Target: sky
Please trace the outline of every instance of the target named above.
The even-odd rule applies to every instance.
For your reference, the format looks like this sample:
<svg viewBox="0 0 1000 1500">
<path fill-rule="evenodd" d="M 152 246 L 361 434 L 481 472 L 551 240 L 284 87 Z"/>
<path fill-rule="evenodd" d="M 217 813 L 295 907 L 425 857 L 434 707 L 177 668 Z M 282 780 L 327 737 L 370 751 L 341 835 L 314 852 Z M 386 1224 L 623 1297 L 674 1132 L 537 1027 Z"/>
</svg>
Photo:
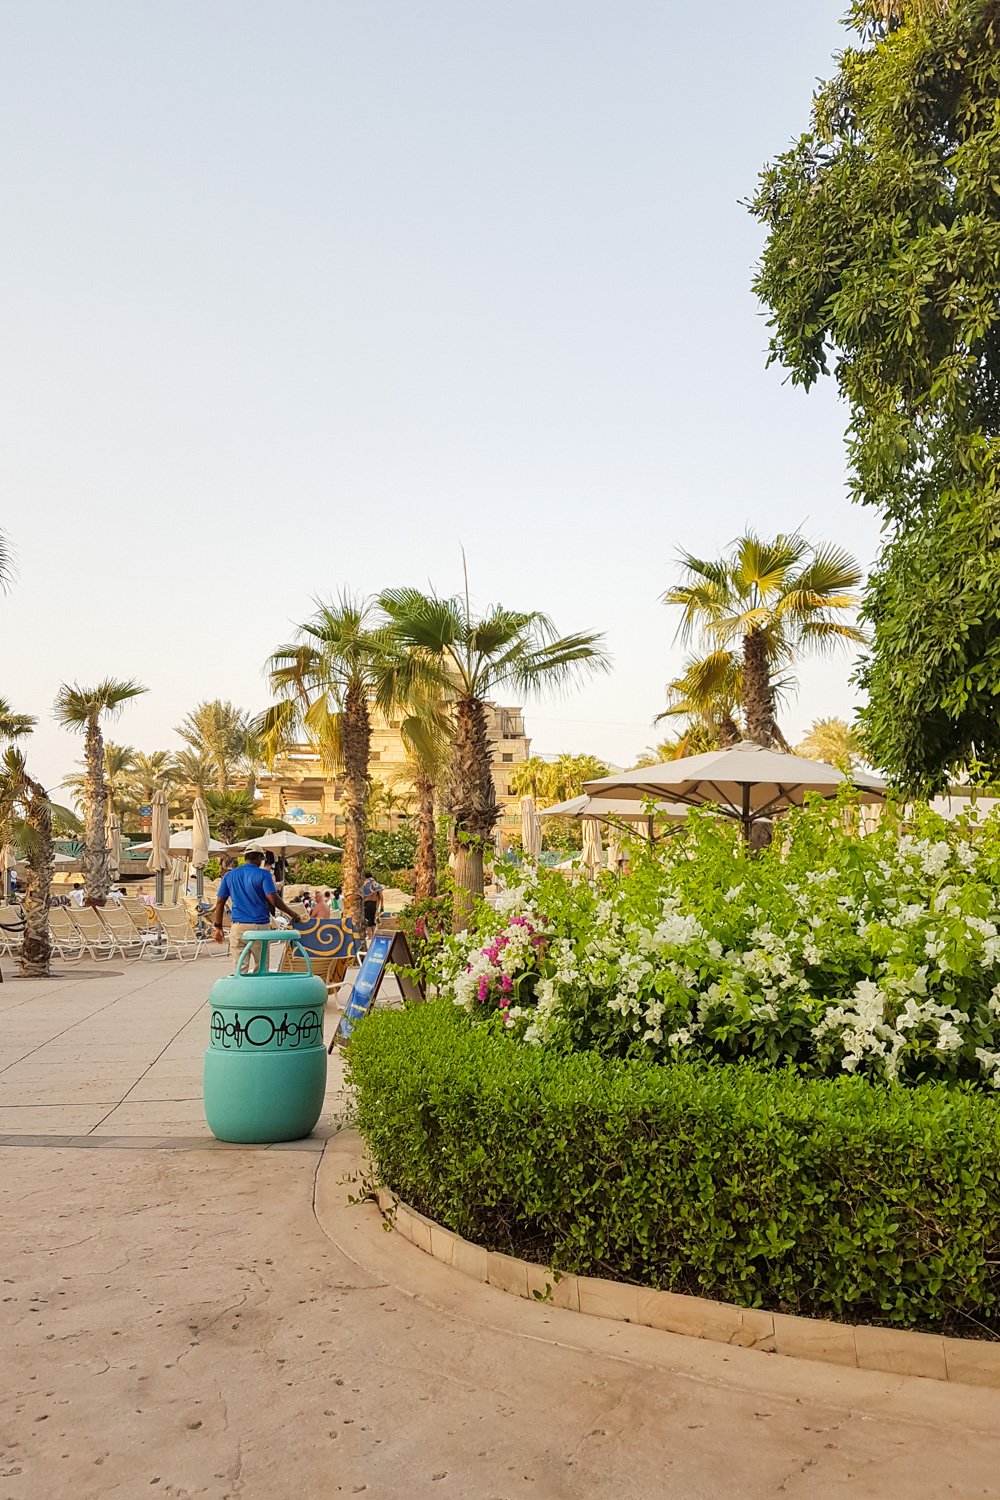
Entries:
<svg viewBox="0 0 1000 1500">
<path fill-rule="evenodd" d="M 51 717 L 59 683 L 137 676 L 149 689 L 108 733 L 143 750 L 179 747 L 173 728 L 201 698 L 224 697 L 255 711 L 269 701 L 263 664 L 323 596 L 408 584 L 456 592 L 466 551 L 473 604 L 546 610 L 561 631 L 603 630 L 612 670 L 524 706 L 536 752 L 587 751 L 625 766 L 659 736 L 652 724 L 684 653 L 660 596 L 678 576 L 678 550 L 716 557 L 748 524 L 765 534 L 792 529 L 849 547 L 867 568 L 878 550 L 878 519 L 846 498 L 843 410 L 830 381 L 807 395 L 766 364 L 767 326 L 749 286 L 763 235 L 744 207 L 762 165 L 806 128 L 812 90 L 845 40 L 837 0 L 681 5 L 660 0 L 186 0 L 137 5 L 132 0 L 5 0 L 0 6 L 0 194 L 4 203 L 0 297 L 0 524 L 16 550 L 17 578 L 0 603 L 0 696 L 40 719 L 29 757 L 52 788 L 83 750 Z M 792 741 L 818 716 L 853 713 L 850 657 L 805 662 L 781 722 Z"/>
</svg>

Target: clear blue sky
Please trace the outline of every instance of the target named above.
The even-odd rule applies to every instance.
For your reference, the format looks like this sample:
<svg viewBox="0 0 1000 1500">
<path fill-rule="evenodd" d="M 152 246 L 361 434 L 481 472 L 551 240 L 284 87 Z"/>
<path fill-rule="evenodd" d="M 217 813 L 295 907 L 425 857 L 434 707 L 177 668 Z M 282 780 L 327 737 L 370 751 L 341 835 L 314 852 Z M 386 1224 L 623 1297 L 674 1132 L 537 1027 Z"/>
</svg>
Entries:
<svg viewBox="0 0 1000 1500">
<path fill-rule="evenodd" d="M 830 386 L 807 397 L 764 366 L 766 327 L 748 287 L 761 233 L 737 201 L 752 192 L 759 167 L 805 127 L 812 88 L 844 41 L 837 2 L 679 5 L 657 0 L 177 0 L 153 5 L 129 0 L 9 0 L 0 10 L 0 194 L 4 203 L 0 417 L 0 521 L 17 547 L 19 578 L 0 608 L 4 646 L 0 693 L 42 719 L 31 754 L 50 785 L 67 772 L 81 745 L 50 720 L 60 680 L 138 675 L 151 689 L 112 734 L 146 749 L 177 744 L 170 729 L 200 697 L 225 696 L 253 709 L 267 701 L 261 665 L 317 594 L 411 582 L 456 590 L 465 544 L 475 600 L 548 609 L 561 629 L 605 629 L 615 669 L 562 699 L 527 706 L 536 750 L 586 749 L 626 764 L 655 736 L 649 724 L 682 657 L 659 595 L 675 576 L 677 547 L 713 556 L 749 522 L 766 533 L 794 527 L 851 546 L 867 565 L 878 543 L 876 519 L 845 498 L 842 411 Z M 847 659 L 808 665 L 783 721 L 792 738 L 818 714 L 851 712 Z"/>
</svg>

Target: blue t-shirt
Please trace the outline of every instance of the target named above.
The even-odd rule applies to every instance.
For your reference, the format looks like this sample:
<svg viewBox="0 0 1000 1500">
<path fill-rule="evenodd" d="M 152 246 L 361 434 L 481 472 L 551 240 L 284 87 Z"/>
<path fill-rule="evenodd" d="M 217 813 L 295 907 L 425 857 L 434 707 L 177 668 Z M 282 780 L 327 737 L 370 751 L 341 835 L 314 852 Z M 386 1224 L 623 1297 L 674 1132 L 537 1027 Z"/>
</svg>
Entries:
<svg viewBox="0 0 1000 1500">
<path fill-rule="evenodd" d="M 271 911 L 265 896 L 276 894 L 276 887 L 272 876 L 268 870 L 248 862 L 242 864 L 225 875 L 219 888 L 218 899 L 230 899 L 233 922 L 266 926 L 270 923 Z"/>
</svg>

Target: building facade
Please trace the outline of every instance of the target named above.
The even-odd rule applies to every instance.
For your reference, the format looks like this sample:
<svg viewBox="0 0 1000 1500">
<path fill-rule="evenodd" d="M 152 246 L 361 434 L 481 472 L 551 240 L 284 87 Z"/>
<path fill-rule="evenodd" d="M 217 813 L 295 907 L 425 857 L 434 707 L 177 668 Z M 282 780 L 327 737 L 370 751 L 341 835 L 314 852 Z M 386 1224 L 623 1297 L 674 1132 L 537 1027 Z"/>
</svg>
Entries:
<svg viewBox="0 0 1000 1500">
<path fill-rule="evenodd" d="M 305 743 L 294 746 L 279 769 L 258 774 L 259 817 L 279 819 L 307 835 L 329 834 L 336 836 L 343 832 L 342 779 L 326 773 L 317 753 Z M 514 766 L 530 757 L 530 740 L 525 734 L 522 709 L 487 704 L 487 732 L 493 755 L 492 773 L 498 802 L 501 808 L 500 823 L 505 826 L 520 825 L 519 795 L 511 790 L 510 776 Z M 380 819 L 380 826 L 400 827 L 405 811 L 416 812 L 398 720 L 387 721 L 373 714 L 370 766 L 370 777 L 396 799 L 395 808 Z"/>
</svg>

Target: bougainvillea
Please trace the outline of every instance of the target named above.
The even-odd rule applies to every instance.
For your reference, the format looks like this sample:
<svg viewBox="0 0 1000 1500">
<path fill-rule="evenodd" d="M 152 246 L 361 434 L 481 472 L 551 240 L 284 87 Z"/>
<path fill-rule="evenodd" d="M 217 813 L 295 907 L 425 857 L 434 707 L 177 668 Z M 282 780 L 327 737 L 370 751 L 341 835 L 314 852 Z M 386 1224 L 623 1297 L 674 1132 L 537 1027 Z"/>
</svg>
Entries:
<svg viewBox="0 0 1000 1500">
<path fill-rule="evenodd" d="M 438 992 L 474 1014 L 501 1012 L 509 1029 L 529 1043 L 667 1060 L 706 1058 L 794 1065 L 813 1073 L 850 1073 L 905 1082 L 934 1077 L 1000 1086 L 1000 820 L 949 822 L 920 807 L 903 820 L 890 809 L 872 833 L 849 832 L 850 810 L 829 803 L 793 813 L 779 838 L 762 857 L 750 857 L 733 829 L 708 815 L 693 813 L 679 833 L 651 855 L 636 848 L 630 876 L 573 883 L 546 871 L 527 873 L 464 933 L 443 940 L 431 963 Z"/>
</svg>

